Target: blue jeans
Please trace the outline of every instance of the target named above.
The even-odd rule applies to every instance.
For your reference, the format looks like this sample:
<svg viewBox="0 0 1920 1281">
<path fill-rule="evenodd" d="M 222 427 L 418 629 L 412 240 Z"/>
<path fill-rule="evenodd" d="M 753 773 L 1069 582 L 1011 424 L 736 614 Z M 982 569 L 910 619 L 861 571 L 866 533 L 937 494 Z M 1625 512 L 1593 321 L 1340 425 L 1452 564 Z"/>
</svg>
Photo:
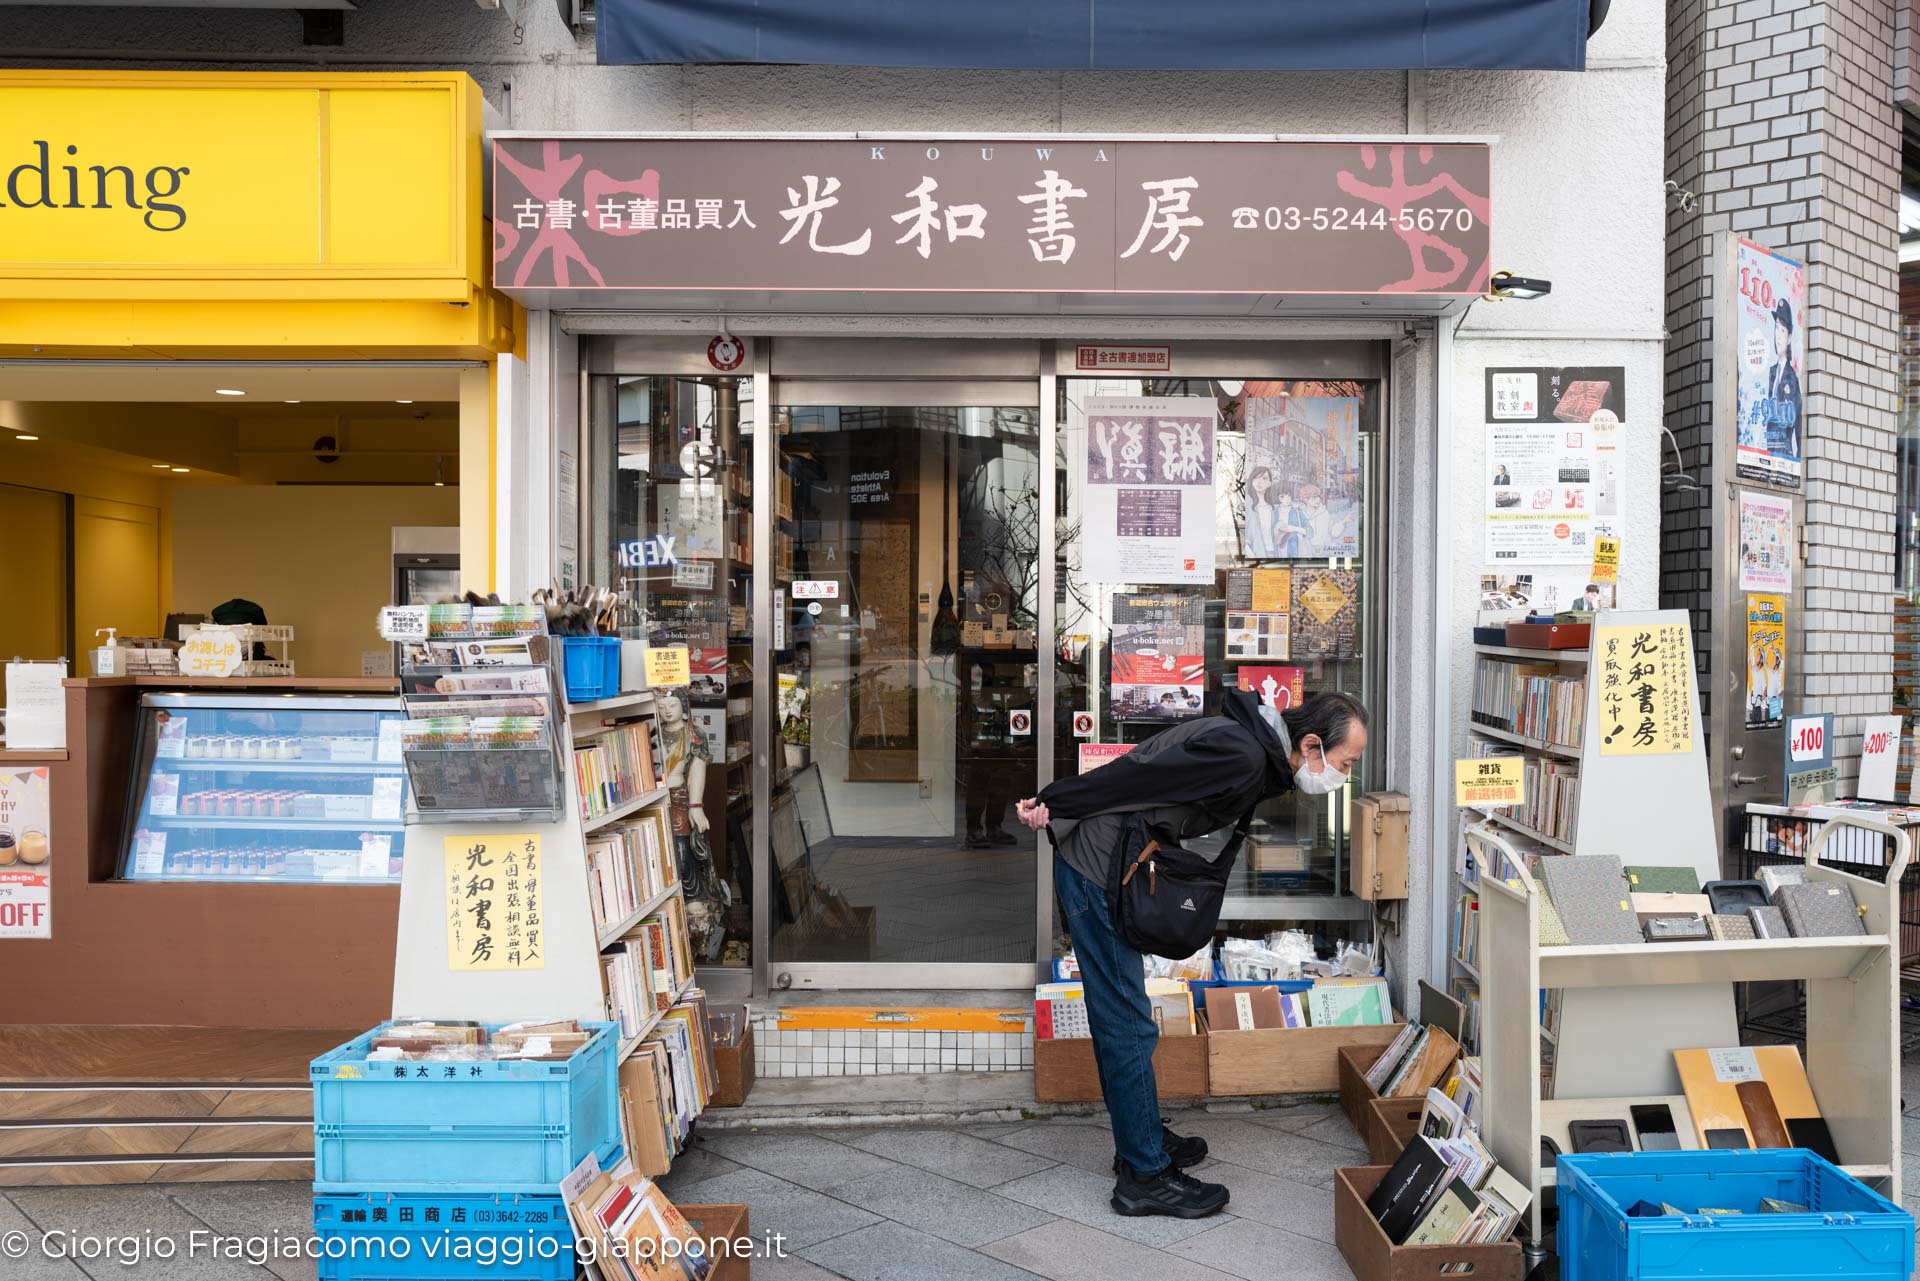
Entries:
<svg viewBox="0 0 1920 1281">
<path fill-rule="evenodd" d="M 1159 1036 L 1146 993 L 1142 956 L 1124 943 L 1113 926 L 1103 886 L 1097 885 L 1055 854 L 1054 877 L 1061 912 L 1080 968 L 1094 1055 L 1118 1153 L 1138 1175 L 1155 1175 L 1167 1166 L 1152 1058 Z"/>
</svg>

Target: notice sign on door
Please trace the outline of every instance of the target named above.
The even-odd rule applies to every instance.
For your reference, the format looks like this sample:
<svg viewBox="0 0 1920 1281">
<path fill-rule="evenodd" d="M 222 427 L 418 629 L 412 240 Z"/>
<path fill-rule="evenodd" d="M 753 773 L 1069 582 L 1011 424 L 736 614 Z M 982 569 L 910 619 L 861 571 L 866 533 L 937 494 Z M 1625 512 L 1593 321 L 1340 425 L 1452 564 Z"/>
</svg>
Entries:
<svg viewBox="0 0 1920 1281">
<path fill-rule="evenodd" d="M 544 929 L 543 858 L 539 834 L 489 834 L 444 837 L 444 870 L 449 969 L 454 972 L 544 969 Z"/>
<path fill-rule="evenodd" d="M 650 647 L 645 650 L 645 670 L 647 683 L 650 688 L 688 686 L 691 680 L 689 649 L 684 646 L 663 647 Z"/>
<path fill-rule="evenodd" d="M 1460 759 L 1455 762 L 1456 788 L 1456 806 L 1463 808 L 1505 808 L 1524 804 L 1524 758 L 1517 756 L 1497 757 Z"/>
</svg>

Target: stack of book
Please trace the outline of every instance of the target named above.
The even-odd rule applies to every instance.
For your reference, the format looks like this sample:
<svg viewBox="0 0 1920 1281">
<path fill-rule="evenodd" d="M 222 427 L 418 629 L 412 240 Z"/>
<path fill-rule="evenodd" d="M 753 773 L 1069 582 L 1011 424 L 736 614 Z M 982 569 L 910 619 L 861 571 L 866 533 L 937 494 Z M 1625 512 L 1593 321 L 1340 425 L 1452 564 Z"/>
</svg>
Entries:
<svg viewBox="0 0 1920 1281">
<path fill-rule="evenodd" d="M 1570 845 L 1575 842 L 1580 780 L 1577 763 L 1540 757 L 1527 757 L 1524 769 L 1525 803 L 1513 817 L 1528 828 L 1554 840 Z"/>
<path fill-rule="evenodd" d="M 1507 1239 L 1532 1200 L 1528 1188 L 1496 1165 L 1490 1153 L 1467 1128 L 1452 1137 L 1434 1138 L 1422 1133 L 1414 1136 L 1368 1200 L 1368 1208 L 1394 1245 L 1487 1244 Z"/>
<path fill-rule="evenodd" d="M 669 1276 L 701 1278 L 717 1275 L 717 1265 L 709 1246 L 652 1180 L 637 1172 L 616 1176 L 602 1171 L 569 1197 L 566 1208 L 579 1240 L 595 1260 L 598 1273 L 609 1281 L 652 1281 Z"/>
<path fill-rule="evenodd" d="M 1482 657 L 1476 665 L 1471 715 L 1474 722 L 1573 749 L 1580 747 L 1584 717 L 1584 678 L 1560 675 L 1557 668 Z"/>
<path fill-rule="evenodd" d="M 624 921 L 646 903 L 677 882 L 676 862 L 665 818 L 658 812 L 647 812 L 631 822 L 601 831 L 586 842 L 591 902 L 597 935 L 603 935 L 609 927 Z"/>
<path fill-rule="evenodd" d="M 602 957 L 609 1019 L 619 1024 L 622 1041 L 636 1037 L 654 1016 L 673 1007 L 675 995 L 691 978 L 693 969 L 683 902 L 676 896 L 625 933 Z"/>
<path fill-rule="evenodd" d="M 589 746 L 575 748 L 576 782 L 582 814 L 588 820 L 609 812 L 649 792 L 657 787 L 655 727 L 652 719 L 621 723 L 593 735 Z"/>
<path fill-rule="evenodd" d="M 1479 915 L 1479 894 L 1465 891 L 1456 901 L 1452 931 L 1454 956 L 1468 965 L 1478 967 Z"/>
<path fill-rule="evenodd" d="M 1419 1097 L 1446 1078 L 1460 1054 L 1460 1046 L 1447 1031 L 1428 1025 L 1408 1024 L 1367 1071 L 1367 1083 L 1380 1094 L 1389 1097 Z"/>
</svg>

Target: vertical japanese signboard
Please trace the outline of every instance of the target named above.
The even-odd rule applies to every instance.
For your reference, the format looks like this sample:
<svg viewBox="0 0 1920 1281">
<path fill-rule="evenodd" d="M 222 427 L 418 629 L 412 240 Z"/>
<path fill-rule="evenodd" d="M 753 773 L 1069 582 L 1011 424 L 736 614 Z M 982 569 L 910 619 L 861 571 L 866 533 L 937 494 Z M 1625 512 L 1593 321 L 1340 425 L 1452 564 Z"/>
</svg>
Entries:
<svg viewBox="0 0 1920 1281">
<path fill-rule="evenodd" d="M 1205 397 L 1130 398 L 1092 397 L 1086 403 L 1086 432 L 1080 434 L 1083 472 L 1082 573 L 1090 582 L 1214 584 L 1216 509 L 1214 489 L 1216 406 Z"/>
<path fill-rule="evenodd" d="M 1673 755 L 1691 752 L 1694 712 L 1691 685 L 1693 653 L 1686 625 L 1678 623 L 1596 627 L 1593 650 L 1598 668 L 1602 755 Z"/>
<path fill-rule="evenodd" d="M 489 834 L 444 837 L 444 877 L 449 969 L 455 972 L 545 969 L 543 858 L 539 834 Z"/>
<path fill-rule="evenodd" d="M 1806 289 L 1804 265 L 1744 240 L 1737 240 L 1731 286 L 1736 364 L 1736 470 L 1741 476 L 1798 489 L 1803 469 Z"/>
</svg>

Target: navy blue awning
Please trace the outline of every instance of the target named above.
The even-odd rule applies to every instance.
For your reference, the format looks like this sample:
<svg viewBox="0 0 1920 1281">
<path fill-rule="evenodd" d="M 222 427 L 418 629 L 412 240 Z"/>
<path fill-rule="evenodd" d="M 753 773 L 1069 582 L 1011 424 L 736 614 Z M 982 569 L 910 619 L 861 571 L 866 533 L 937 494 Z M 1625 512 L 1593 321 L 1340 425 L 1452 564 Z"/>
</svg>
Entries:
<svg viewBox="0 0 1920 1281">
<path fill-rule="evenodd" d="M 1583 70 L 1593 0 L 892 0 L 598 0 L 598 57 L 601 64 L 748 63 L 989 69 L 1284 70 L 1473 68 Z"/>
</svg>

